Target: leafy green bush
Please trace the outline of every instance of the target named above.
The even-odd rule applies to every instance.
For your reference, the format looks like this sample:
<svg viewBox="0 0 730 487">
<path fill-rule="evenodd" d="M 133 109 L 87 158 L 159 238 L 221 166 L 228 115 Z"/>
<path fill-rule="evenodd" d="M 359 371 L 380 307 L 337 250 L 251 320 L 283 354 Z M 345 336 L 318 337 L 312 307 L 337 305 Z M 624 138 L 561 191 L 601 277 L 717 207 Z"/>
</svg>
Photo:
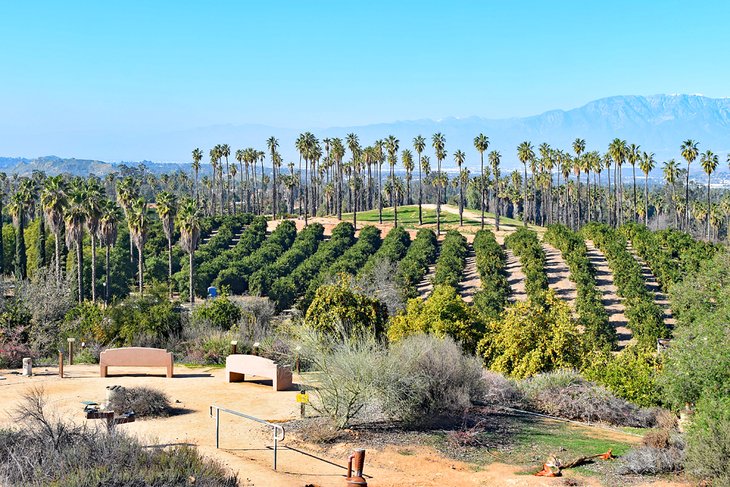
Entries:
<svg viewBox="0 0 730 487">
<path fill-rule="evenodd" d="M 241 309 L 237 304 L 232 301 L 227 296 L 223 295 L 216 298 L 208 300 L 202 305 L 195 307 L 193 313 L 193 319 L 206 321 L 223 330 L 227 330 L 239 322 L 242 316 Z"/>
<path fill-rule="evenodd" d="M 616 354 L 605 351 L 597 351 L 586 360 L 587 364 L 582 371 L 584 376 L 588 379 L 606 387 L 619 397 L 626 399 L 638 405 L 648 407 L 658 405 L 661 399 L 657 379 L 660 362 L 654 353 L 634 346 L 630 346 Z"/>
<path fill-rule="evenodd" d="M 484 323 L 474 309 L 464 302 L 453 287 L 446 285 L 436 285 L 431 294 L 425 301 L 419 298 L 409 300 L 405 311 L 397 315 L 391 319 L 388 330 L 388 336 L 391 341 L 396 342 L 412 335 L 423 334 L 432 334 L 439 337 L 450 336 L 466 350 L 473 353 L 485 330 Z"/>
<path fill-rule="evenodd" d="M 712 396 L 708 395 L 700 400 L 697 405 L 697 411 L 687 433 L 686 466 L 687 472 L 698 478 L 709 480 L 713 486 L 723 486 L 730 485 L 730 437 L 730 396 Z"/>
<path fill-rule="evenodd" d="M 539 303 L 544 300 L 544 294 L 548 287 L 548 282 L 544 267 L 545 265 L 545 254 L 535 232 L 525 228 L 521 228 L 509 235 L 505 239 L 505 245 L 514 252 L 519 259 L 525 276 L 525 287 L 526 293 L 529 299 Z"/>
<path fill-rule="evenodd" d="M 437 259 L 434 280 L 434 285 L 443 284 L 453 287 L 457 287 L 461 279 L 466 262 L 467 248 L 467 242 L 465 237 L 456 231 L 450 230 L 446 235 L 441 245 L 441 248 Z"/>
<path fill-rule="evenodd" d="M 473 305 L 486 320 L 492 320 L 497 319 L 504 308 L 507 304 L 511 289 L 507 280 L 505 271 L 506 261 L 506 255 L 502 248 L 497 242 L 495 236 L 491 231 L 482 229 L 476 233 L 473 243 L 476 256 L 476 266 L 481 279 L 481 290 L 476 293 L 473 299 Z"/>
<path fill-rule="evenodd" d="M 397 278 L 404 290 L 404 294 L 408 297 L 416 297 L 417 293 L 416 288 L 428 271 L 428 267 L 436 260 L 438 244 L 435 233 L 429 229 L 420 229 L 411 245 L 408 248 L 405 254 L 398 264 Z M 380 251 L 386 246 L 387 236 Z"/>
</svg>

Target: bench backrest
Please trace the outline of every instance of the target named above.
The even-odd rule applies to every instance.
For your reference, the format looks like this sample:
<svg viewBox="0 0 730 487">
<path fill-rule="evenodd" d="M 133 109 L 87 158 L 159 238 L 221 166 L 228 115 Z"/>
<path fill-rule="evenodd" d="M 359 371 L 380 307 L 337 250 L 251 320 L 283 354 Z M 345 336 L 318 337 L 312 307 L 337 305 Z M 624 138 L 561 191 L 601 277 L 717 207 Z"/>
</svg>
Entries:
<svg viewBox="0 0 730 487">
<path fill-rule="evenodd" d="M 127 347 L 123 348 L 109 349 L 100 353 L 100 365 L 127 366 L 169 366 L 172 359 L 172 353 L 168 352 L 164 349 L 140 347 Z"/>
<path fill-rule="evenodd" d="M 228 355 L 226 362 L 226 368 L 235 371 L 244 370 L 248 374 L 264 377 L 275 378 L 277 371 L 277 364 L 271 360 L 260 356 L 239 354 Z"/>
</svg>

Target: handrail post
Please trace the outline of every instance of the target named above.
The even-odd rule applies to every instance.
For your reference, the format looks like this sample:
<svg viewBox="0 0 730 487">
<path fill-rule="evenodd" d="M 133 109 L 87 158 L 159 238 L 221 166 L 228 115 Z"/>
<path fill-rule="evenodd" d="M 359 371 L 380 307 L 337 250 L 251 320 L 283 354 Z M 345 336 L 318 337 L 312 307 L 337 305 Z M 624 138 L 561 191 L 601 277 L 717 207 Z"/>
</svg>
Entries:
<svg viewBox="0 0 730 487">
<path fill-rule="evenodd" d="M 219 447 L 219 440 L 220 420 L 220 409 L 216 407 L 216 449 L 220 448 Z"/>
<path fill-rule="evenodd" d="M 274 447 L 273 468 L 275 471 L 277 468 L 277 461 L 278 441 L 278 436 L 276 428 L 272 428 L 273 430 Z"/>
</svg>

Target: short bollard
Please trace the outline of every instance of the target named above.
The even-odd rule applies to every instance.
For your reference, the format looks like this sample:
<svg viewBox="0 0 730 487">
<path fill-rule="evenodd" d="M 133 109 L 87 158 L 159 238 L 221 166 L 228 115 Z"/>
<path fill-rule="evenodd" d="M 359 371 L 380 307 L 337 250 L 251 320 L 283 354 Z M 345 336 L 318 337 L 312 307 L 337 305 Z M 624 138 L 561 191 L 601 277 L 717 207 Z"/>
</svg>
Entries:
<svg viewBox="0 0 730 487">
<path fill-rule="evenodd" d="M 357 449 L 348 457 L 348 472 L 346 480 L 348 486 L 358 486 L 367 487 L 367 482 L 363 475 L 365 453 L 365 449 Z"/>
<path fill-rule="evenodd" d="M 237 354 L 237 340 L 234 340 L 230 342 L 231 347 L 230 350 L 231 350 L 230 354 L 233 355 Z"/>
<path fill-rule="evenodd" d="M 303 418 L 306 416 L 305 406 L 309 403 L 309 398 L 307 393 L 306 390 L 301 390 L 301 392 L 296 395 L 296 400 L 300 405 L 300 417 Z"/>
<path fill-rule="evenodd" d="M 32 366 L 32 358 L 23 358 L 22 361 L 22 375 L 25 376 L 29 377 L 33 375 Z"/>
<path fill-rule="evenodd" d="M 68 345 L 68 355 L 69 365 L 73 365 L 73 358 L 74 346 L 75 338 L 69 338 L 67 339 Z"/>
<path fill-rule="evenodd" d="M 64 369 L 63 371 L 64 365 L 64 359 L 63 352 L 59 350 L 59 367 L 58 365 L 59 370 L 59 374 L 60 378 L 64 378 Z"/>
</svg>

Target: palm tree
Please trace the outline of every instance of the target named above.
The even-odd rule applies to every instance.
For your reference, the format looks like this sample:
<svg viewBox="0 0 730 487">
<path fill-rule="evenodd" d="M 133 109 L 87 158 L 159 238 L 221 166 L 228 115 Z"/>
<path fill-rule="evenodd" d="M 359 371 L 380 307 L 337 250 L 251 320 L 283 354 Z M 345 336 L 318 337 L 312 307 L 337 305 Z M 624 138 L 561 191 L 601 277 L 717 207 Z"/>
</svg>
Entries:
<svg viewBox="0 0 730 487">
<path fill-rule="evenodd" d="M 356 227 L 358 203 L 358 191 L 361 151 L 361 149 L 358 137 L 355 133 L 348 133 L 345 138 L 345 141 L 351 153 L 354 176 L 354 183 L 351 189 L 354 194 L 352 209 L 353 211 L 353 223 Z"/>
<path fill-rule="evenodd" d="M 440 133 L 437 133 L 432 136 L 432 145 L 434 149 L 437 160 L 437 173 L 436 177 L 437 183 L 437 198 L 436 209 L 437 231 L 437 236 L 440 235 L 440 228 L 441 192 L 441 186 L 440 182 L 441 174 L 441 164 L 447 155 L 445 148 L 445 139 L 444 135 Z"/>
<path fill-rule="evenodd" d="M 708 149 L 707 151 L 702 154 L 700 163 L 704 172 L 708 175 L 707 186 L 707 208 L 709 212 L 711 208 L 711 195 L 710 191 L 711 175 L 717 168 L 719 161 L 718 156 Z M 710 240 L 710 218 L 707 218 L 707 239 Z"/>
<path fill-rule="evenodd" d="M 200 225 L 198 208 L 194 200 L 187 198 L 181 202 L 177 216 L 176 221 L 180 234 L 180 247 L 188 254 L 189 262 L 189 300 L 192 305 L 195 301 L 194 278 L 194 253 L 197 248 L 200 235 Z"/>
<path fill-rule="evenodd" d="M 277 208 L 278 210 L 277 201 L 277 180 L 276 176 L 277 170 L 277 149 L 279 146 L 278 140 L 273 136 L 272 136 L 267 139 L 267 147 L 269 151 L 271 159 L 272 169 L 272 209 L 273 219 L 275 220 L 277 216 Z"/>
<path fill-rule="evenodd" d="M 246 156 L 246 151 L 242 149 L 238 149 L 235 153 L 235 158 L 239 164 L 239 179 L 240 177 L 239 185 L 239 198 L 243 213 L 244 197 L 244 190 L 246 190 L 246 186 L 244 182 L 244 161 L 247 165 Z M 248 212 L 249 210 L 248 205 L 245 211 Z M 196 202 L 199 206 L 199 201 L 197 198 Z"/>
<path fill-rule="evenodd" d="M 484 229 L 485 200 L 485 185 L 484 162 L 484 152 L 488 149 L 489 143 L 488 137 L 481 133 L 475 137 L 473 142 L 476 149 L 480 154 L 481 177 L 480 192 L 481 223 L 481 228 Z"/>
<path fill-rule="evenodd" d="M 517 151 L 518 158 L 523 165 L 524 170 L 523 191 L 523 211 L 522 218 L 524 226 L 527 226 L 527 209 L 526 205 L 527 197 L 527 163 L 533 160 L 535 156 L 532 145 L 529 141 L 524 141 L 518 146 Z"/>
<path fill-rule="evenodd" d="M 104 199 L 99 203 L 100 215 L 97 236 L 100 242 L 105 248 L 105 296 L 104 294 L 105 303 L 108 304 L 110 297 L 110 248 L 115 244 L 117 237 L 118 224 L 122 217 L 119 207 L 112 201 L 108 199 Z"/>
<path fill-rule="evenodd" d="M 698 147 L 698 143 L 691 139 L 684 141 L 680 147 L 682 157 L 687 161 L 687 168 L 685 186 L 685 212 L 684 225 L 686 229 L 689 224 L 689 213 L 690 209 L 689 200 L 689 176 L 691 163 L 694 162 L 699 154 Z"/>
<path fill-rule="evenodd" d="M 192 151 L 192 168 L 194 172 L 194 192 L 196 201 L 199 202 L 198 177 L 199 176 L 200 164 L 203 157 L 203 152 L 198 147 Z"/>
<path fill-rule="evenodd" d="M 420 135 L 413 138 L 413 147 L 417 154 L 418 161 L 419 179 L 418 211 L 419 221 L 419 225 L 423 225 L 422 210 L 422 186 L 423 188 L 422 179 L 422 154 L 425 149 L 426 143 L 425 138 Z"/>
<path fill-rule="evenodd" d="M 411 205 L 411 186 L 412 174 L 414 167 L 414 163 L 411 151 L 408 149 L 404 149 L 401 154 L 401 157 L 404 168 L 406 171 L 406 194 L 405 205 Z"/>
<path fill-rule="evenodd" d="M 41 204 L 47 220 L 54 235 L 55 257 L 55 271 L 58 282 L 60 282 L 62 276 L 61 271 L 61 237 L 63 232 L 64 218 L 64 214 L 67 203 L 66 190 L 66 184 L 62 175 L 58 175 L 46 178 L 41 194 Z"/>
<path fill-rule="evenodd" d="M 141 197 L 135 200 L 132 205 L 128 216 L 129 220 L 128 223 L 130 227 L 130 235 L 138 252 L 138 287 L 140 295 L 143 293 L 143 250 L 147 235 L 147 202 Z"/>
<path fill-rule="evenodd" d="M 231 150 L 229 144 L 221 144 L 219 151 L 219 156 L 225 158 L 226 171 L 227 181 L 227 185 L 225 189 L 225 193 L 226 195 L 225 200 L 226 208 L 226 212 L 231 213 L 230 202 L 230 194 L 231 178 L 229 162 L 228 158 L 229 158 Z M 223 198 L 221 198 L 221 203 L 223 208 Z M 221 179 L 221 185 L 223 185 L 223 181 Z M 222 171 L 222 165 L 221 168 Z"/>
<path fill-rule="evenodd" d="M 499 231 L 500 203 L 500 168 L 501 154 L 497 151 L 494 150 L 489 153 L 488 158 L 490 163 L 494 181 L 494 188 L 495 202 L 494 206 L 495 218 L 495 227 L 496 231 Z"/>
<path fill-rule="evenodd" d="M 379 222 L 382 225 L 382 165 L 385 160 L 385 155 L 383 151 L 384 147 L 384 142 L 381 140 L 377 140 L 375 143 L 375 147 L 376 151 L 378 167 L 378 192 L 377 190 L 378 198 Z"/>
<path fill-rule="evenodd" d="M 623 212 L 622 208 L 623 198 L 623 189 L 622 166 L 626 159 L 628 151 L 626 141 L 616 138 L 609 144 L 608 151 L 615 164 L 614 168 L 616 172 L 614 179 L 615 185 L 615 203 L 616 203 L 614 224 L 621 225 L 623 222 Z"/>
<path fill-rule="evenodd" d="M 16 245 L 15 260 L 15 275 L 16 279 L 23 280 L 27 278 L 27 259 L 24 233 L 26 222 L 26 216 L 33 198 L 32 185 L 32 181 L 26 178 L 22 178 L 11 198 L 8 209 L 13 218 L 13 222 L 16 228 L 15 241 Z"/>
<path fill-rule="evenodd" d="M 166 191 L 162 191 L 156 195 L 156 209 L 162 225 L 163 231 L 167 240 L 168 260 L 168 284 L 170 296 L 172 298 L 172 242 L 174 230 L 174 221 L 177 209 L 176 206 L 176 198 L 174 194 Z M 236 169 L 234 164 L 233 168 Z"/>
<path fill-rule="evenodd" d="M 103 190 L 96 179 L 89 179 L 84 187 L 85 201 L 85 212 L 86 210 L 85 221 L 86 227 L 89 233 L 91 245 L 91 288 L 92 302 L 96 302 L 96 237 L 98 230 L 100 215 L 100 211 L 99 204 L 103 196 Z"/>
<path fill-rule="evenodd" d="M 637 204 L 636 183 L 636 171 L 635 173 L 636 164 L 641 158 L 640 146 L 636 144 L 631 144 L 628 149 L 627 158 L 632 167 L 633 187 L 632 200 L 633 210 L 632 221 L 636 221 Z"/>
<path fill-rule="evenodd" d="M 397 162 L 397 155 L 399 147 L 399 141 L 395 136 L 391 135 L 386 138 L 385 143 L 386 149 L 388 153 L 388 160 L 390 168 L 390 176 L 391 184 L 395 185 L 395 178 L 394 169 Z M 397 198 L 395 197 L 396 191 L 393 189 L 390 193 L 390 203 L 394 210 L 394 226 L 397 227 Z"/>
<path fill-rule="evenodd" d="M 651 171 L 655 166 L 654 153 L 643 152 L 642 157 L 640 163 L 640 168 L 644 174 L 644 224 L 648 226 L 648 176 Z"/>
<path fill-rule="evenodd" d="M 78 180 L 74 182 L 71 190 L 68 195 L 68 207 L 64 216 L 66 245 L 69 250 L 75 248 L 76 252 L 77 290 L 79 303 L 83 302 L 83 246 L 83 237 L 84 221 L 86 217 L 86 197 L 82 182 Z"/>
<path fill-rule="evenodd" d="M 675 160 L 673 159 L 669 161 L 664 163 L 662 170 L 664 179 L 667 185 L 670 186 L 671 192 L 671 200 L 674 205 L 675 198 L 675 186 L 679 173 L 679 167 Z M 674 208 L 675 228 L 678 227 L 678 213 L 677 208 Z"/>
<path fill-rule="evenodd" d="M 135 179 L 127 175 L 117 186 L 117 201 L 122 208 L 130 231 L 129 248 L 130 262 L 133 262 L 133 243 L 131 237 L 131 227 L 129 227 L 130 211 L 132 204 L 139 196 L 139 184 L 136 179 Z M 215 212 L 215 198 L 214 191 L 212 195 L 213 203 L 213 212 Z"/>
<path fill-rule="evenodd" d="M 459 216 L 460 226 L 463 226 L 463 208 L 464 204 L 463 197 L 463 178 L 461 177 L 462 167 L 466 157 L 464 152 L 458 149 L 454 154 L 454 160 L 457 165 L 459 173 L 459 179 L 458 177 L 459 187 Z"/>
</svg>

